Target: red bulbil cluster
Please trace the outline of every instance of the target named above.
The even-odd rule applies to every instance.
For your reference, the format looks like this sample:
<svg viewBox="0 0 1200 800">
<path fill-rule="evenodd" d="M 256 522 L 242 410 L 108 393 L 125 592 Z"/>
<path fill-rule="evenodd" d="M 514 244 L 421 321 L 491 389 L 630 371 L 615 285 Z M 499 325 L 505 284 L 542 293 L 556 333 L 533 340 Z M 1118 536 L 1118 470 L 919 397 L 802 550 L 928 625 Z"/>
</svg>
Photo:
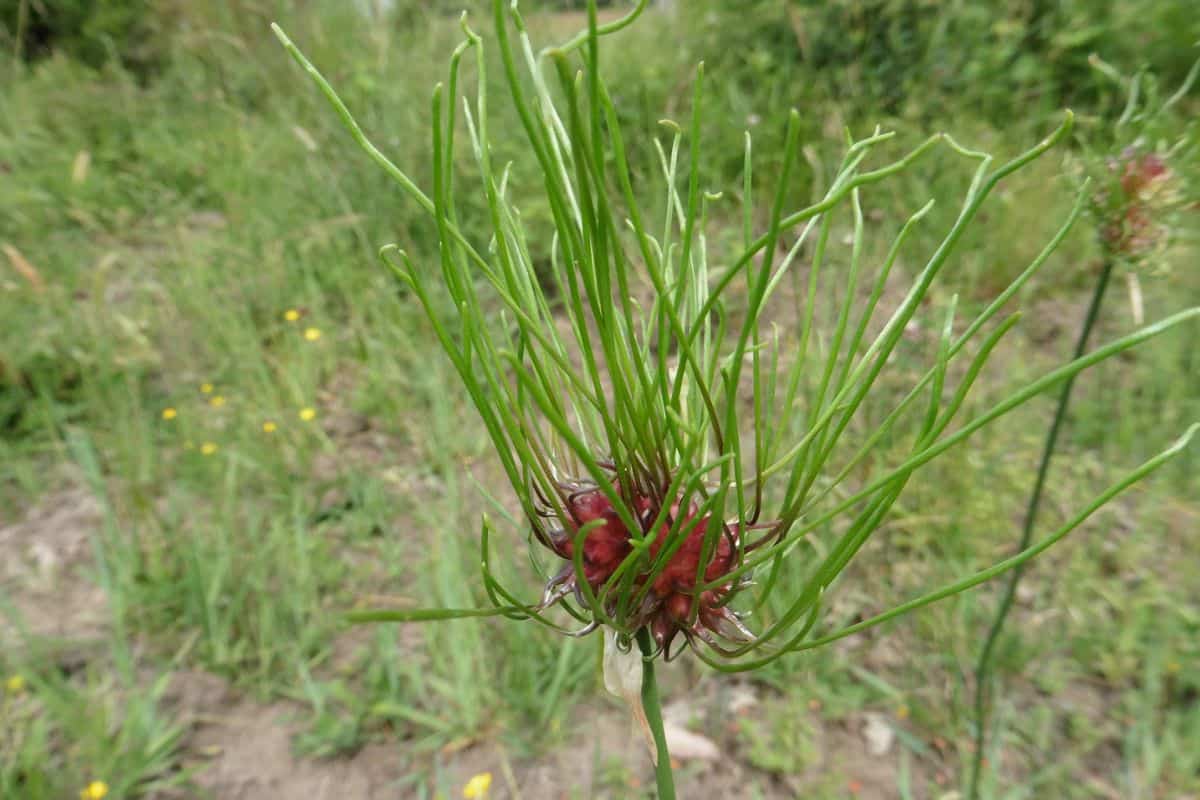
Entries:
<svg viewBox="0 0 1200 800">
<path fill-rule="evenodd" d="M 562 532 L 552 540 L 555 553 L 570 561 L 574 558 L 574 534 L 583 526 L 601 521 L 587 535 L 583 544 L 583 572 L 589 584 L 595 591 L 609 578 L 632 549 L 630 534 L 608 498 L 598 488 L 587 491 L 579 491 L 568 496 L 566 505 L 573 524 L 572 530 Z"/>
<path fill-rule="evenodd" d="M 709 516 L 698 518 L 693 508 L 679 525 L 683 537 L 662 568 L 651 573 L 651 568 L 668 542 L 670 530 L 681 509 L 674 503 L 649 544 L 643 570 L 632 583 L 639 591 L 650 584 L 640 608 L 633 610 L 632 627 L 648 626 L 659 647 L 670 657 L 671 644 L 680 631 L 690 643 L 694 636 L 716 647 L 716 636 L 740 642 L 753 638 L 732 610 L 726 607 L 734 587 L 729 584 L 695 593 L 706 536 L 714 524 L 720 526 L 703 572 L 702 584 L 716 581 L 737 567 L 737 535 L 728 525 Z M 568 529 L 552 534 L 547 542 L 559 556 L 570 562 L 550 581 L 543 604 L 549 604 L 571 592 L 584 604 L 573 563 L 576 535 L 585 525 L 594 524 L 583 537 L 582 572 L 591 590 L 597 594 L 633 549 L 633 537 L 609 499 L 599 488 L 587 487 L 566 495 L 565 504 L 569 516 Z M 630 504 L 645 537 L 651 535 L 650 527 L 658 517 L 660 509 L 649 496 L 636 495 Z M 607 612 L 615 613 L 616 600 L 609 600 Z"/>
</svg>

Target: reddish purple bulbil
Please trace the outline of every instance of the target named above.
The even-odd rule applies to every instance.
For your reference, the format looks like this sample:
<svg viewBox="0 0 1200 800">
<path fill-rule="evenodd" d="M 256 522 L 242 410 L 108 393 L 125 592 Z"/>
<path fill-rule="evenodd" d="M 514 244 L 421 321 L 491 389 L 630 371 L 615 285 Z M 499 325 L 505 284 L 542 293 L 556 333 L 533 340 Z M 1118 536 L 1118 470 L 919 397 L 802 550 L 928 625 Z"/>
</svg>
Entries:
<svg viewBox="0 0 1200 800">
<path fill-rule="evenodd" d="M 721 526 L 703 572 L 703 583 L 713 583 L 737 567 L 738 536 L 733 527 L 707 516 L 697 519 L 693 509 L 679 526 L 685 537 L 662 569 L 651 576 L 648 572 L 665 545 L 676 514 L 680 514 L 678 504 L 673 504 L 648 548 L 649 558 L 642 562 L 647 571 L 635 577 L 633 586 L 645 590 L 645 599 L 633 618 L 633 627 L 648 626 L 658 646 L 670 657 L 672 642 L 681 631 L 689 642 L 695 637 L 716 646 L 716 636 L 741 643 L 753 637 L 726 604 L 733 590 L 732 583 L 695 593 L 706 536 L 712 525 Z M 582 572 L 592 592 L 596 595 L 633 550 L 633 538 L 607 496 L 598 488 L 588 486 L 566 495 L 564 504 L 570 517 L 568 529 L 549 536 L 549 544 L 559 556 L 573 563 L 576 535 L 583 526 L 600 521 L 583 539 Z M 574 565 L 570 562 L 552 579 L 547 589 L 545 605 L 572 592 L 583 603 L 581 588 L 577 586 Z M 635 495 L 630 506 L 644 528 L 651 526 L 661 510 L 648 495 Z M 616 601 L 610 601 L 609 613 L 615 613 Z"/>
</svg>

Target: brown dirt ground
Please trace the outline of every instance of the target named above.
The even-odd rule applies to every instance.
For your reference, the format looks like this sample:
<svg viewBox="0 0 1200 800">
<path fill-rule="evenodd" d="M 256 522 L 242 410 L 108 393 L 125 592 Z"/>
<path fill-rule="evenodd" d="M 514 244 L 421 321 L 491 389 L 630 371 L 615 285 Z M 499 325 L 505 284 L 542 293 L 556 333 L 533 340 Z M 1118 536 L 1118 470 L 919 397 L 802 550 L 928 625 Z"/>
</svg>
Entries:
<svg viewBox="0 0 1200 800">
<path fill-rule="evenodd" d="M 17 648 L 26 635 L 60 645 L 67 650 L 89 649 L 100 641 L 107 627 L 107 604 L 104 592 L 85 574 L 92 561 L 92 538 L 100 531 L 103 508 L 91 493 L 81 488 L 72 488 L 50 495 L 14 524 L 0 525 L 0 551 L 6 554 L 0 564 L 0 649 Z M 72 661 L 80 655 L 64 653 L 62 657 Z"/>
</svg>

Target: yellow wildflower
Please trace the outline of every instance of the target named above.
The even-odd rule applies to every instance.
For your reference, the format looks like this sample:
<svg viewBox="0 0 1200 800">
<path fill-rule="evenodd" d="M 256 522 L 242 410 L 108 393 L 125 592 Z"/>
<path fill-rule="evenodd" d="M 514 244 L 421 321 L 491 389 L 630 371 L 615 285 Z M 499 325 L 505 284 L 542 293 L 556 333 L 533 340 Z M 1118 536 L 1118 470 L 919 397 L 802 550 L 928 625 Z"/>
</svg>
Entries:
<svg viewBox="0 0 1200 800">
<path fill-rule="evenodd" d="M 5 687 L 6 691 L 12 694 L 19 694 L 25 689 L 25 682 L 24 677 L 18 674 L 14 674 L 5 681 Z"/>
<path fill-rule="evenodd" d="M 210 394 L 213 392 L 214 388 L 213 384 L 207 382 L 200 385 L 200 391 L 205 394 Z"/>
<path fill-rule="evenodd" d="M 163 409 L 161 415 L 163 420 L 174 420 L 177 416 L 177 410 L 172 407 L 168 407 Z"/>
<path fill-rule="evenodd" d="M 102 800 L 108 793 L 108 787 L 106 783 L 102 781 L 96 780 L 89 783 L 80 793 L 81 800 Z"/>
<path fill-rule="evenodd" d="M 289 322 L 295 322 L 300 318 L 301 314 L 297 309 L 292 308 L 285 311 L 284 315 L 284 319 Z"/>
<path fill-rule="evenodd" d="M 221 395 L 215 395 L 210 398 L 209 402 L 211 406 L 219 408 L 225 404 L 225 398 Z"/>
<path fill-rule="evenodd" d="M 484 772 L 472 776 L 469 781 L 465 784 L 463 791 L 463 797 L 469 800 L 479 800 L 486 797 L 492 781 L 492 774 L 488 772 Z"/>
<path fill-rule="evenodd" d="M 262 425 L 263 432 L 269 434 L 274 432 L 277 430 L 277 426 L 275 422 L 271 421 L 265 421 Z"/>
<path fill-rule="evenodd" d="M 316 409 L 309 407 L 299 410 L 299 418 L 304 421 L 312 421 L 316 416 Z"/>
<path fill-rule="evenodd" d="M 217 452 L 218 446 L 212 442 L 204 442 L 200 447 L 200 451 L 202 455 L 208 456 Z"/>
<path fill-rule="evenodd" d="M 315 341 L 321 338 L 322 332 L 317 327 L 309 327 L 304 332 L 305 339 L 309 341 Z"/>
</svg>

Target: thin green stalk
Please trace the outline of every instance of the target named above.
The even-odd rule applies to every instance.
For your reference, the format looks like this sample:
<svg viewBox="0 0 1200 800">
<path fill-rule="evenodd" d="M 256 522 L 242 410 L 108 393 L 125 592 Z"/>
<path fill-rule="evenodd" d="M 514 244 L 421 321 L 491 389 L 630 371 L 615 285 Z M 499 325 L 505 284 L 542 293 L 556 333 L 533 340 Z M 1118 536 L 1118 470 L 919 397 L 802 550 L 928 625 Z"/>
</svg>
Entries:
<svg viewBox="0 0 1200 800">
<path fill-rule="evenodd" d="M 29 11 L 29 4 L 28 0 L 22 0 L 18 5 L 17 21 L 16 23 L 13 56 L 13 73 L 16 74 L 20 67 L 23 55 L 23 41 L 27 31 Z"/>
<path fill-rule="evenodd" d="M 636 638 L 643 657 L 643 669 L 641 695 L 644 713 L 655 742 L 657 754 L 656 777 L 659 800 L 675 800 L 676 796 L 669 752 L 666 740 L 655 674 L 654 657 L 655 649 L 648 628 L 642 627 L 637 632 Z"/>
<path fill-rule="evenodd" d="M 1024 573 L 1025 565 L 1021 564 L 1011 572 L 979 658 L 975 672 L 975 711 L 976 727 L 974 739 L 975 748 L 970 776 L 969 800 L 977 800 L 982 768 L 986 735 L 986 716 L 987 684 L 992 670 L 995 645 L 1014 601 L 1018 585 Z M 1040 463 L 1028 504 L 1018 552 L 1026 550 L 1031 542 L 1049 468 L 1066 414 L 1076 375 L 1072 375 L 1063 385 L 1054 418 L 1046 438 Z M 1082 325 L 1073 358 L 1078 359 L 1083 355 L 1100 310 L 1114 264 L 1113 257 L 1106 257 L 1096 284 L 1089 308 Z"/>
</svg>

